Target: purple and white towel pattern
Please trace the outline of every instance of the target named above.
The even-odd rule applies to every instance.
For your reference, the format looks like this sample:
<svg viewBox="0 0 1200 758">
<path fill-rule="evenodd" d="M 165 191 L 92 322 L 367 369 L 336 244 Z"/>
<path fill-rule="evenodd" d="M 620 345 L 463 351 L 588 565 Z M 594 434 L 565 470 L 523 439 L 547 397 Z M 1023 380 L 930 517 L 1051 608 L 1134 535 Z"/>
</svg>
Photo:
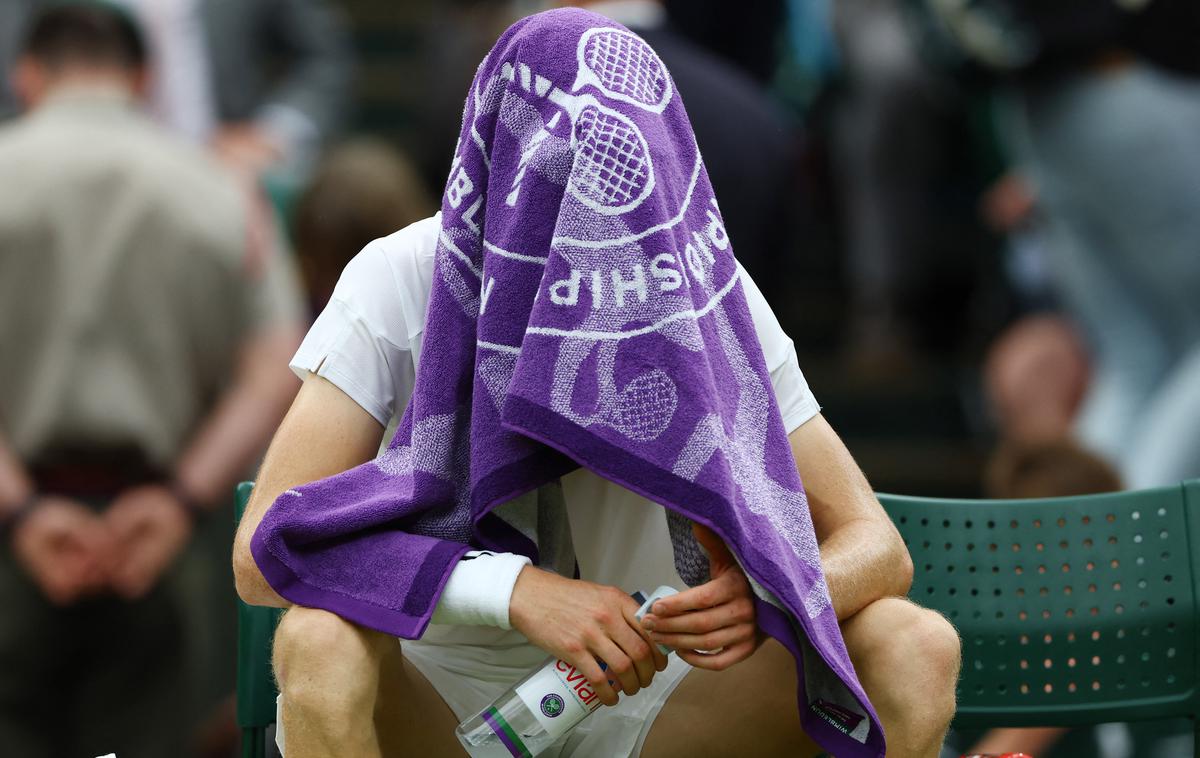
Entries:
<svg viewBox="0 0 1200 758">
<path fill-rule="evenodd" d="M 442 224 L 421 362 L 412 399 L 390 448 L 374 462 L 285 493 L 269 510 L 253 540 L 254 557 L 274 589 L 294 603 L 328 609 L 361 624 L 409 639 L 422 635 L 450 571 L 469 546 L 520 552 L 537 562 L 561 528 L 562 510 L 555 500 L 556 478 L 581 465 L 668 508 L 677 566 L 689 584 L 707 580 L 707 562 L 689 530 L 690 521 L 702 522 L 723 537 L 753 581 L 760 626 L 794 653 L 800 675 L 800 719 L 810 735 L 839 757 L 884 755 L 883 733 L 849 661 L 824 581 L 808 507 L 741 288 L 735 259 L 682 102 L 662 61 L 641 38 L 603 18 L 580 10 L 560 10 L 529 17 L 508 29 L 481 65 L 471 88 L 443 202 Z"/>
</svg>

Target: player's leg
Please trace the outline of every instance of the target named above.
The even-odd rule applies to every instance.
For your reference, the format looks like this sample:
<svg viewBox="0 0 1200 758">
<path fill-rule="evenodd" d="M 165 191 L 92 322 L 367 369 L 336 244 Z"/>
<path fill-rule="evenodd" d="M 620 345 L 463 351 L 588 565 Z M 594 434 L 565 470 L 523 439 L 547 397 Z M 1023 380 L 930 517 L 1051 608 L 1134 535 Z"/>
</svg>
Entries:
<svg viewBox="0 0 1200 758">
<path fill-rule="evenodd" d="M 843 637 L 862 684 L 882 720 L 887 738 L 889 758 L 931 758 L 939 753 L 943 736 L 954 713 L 954 694 L 960 654 L 957 632 L 940 616 L 897 597 L 878 601 L 843 623 Z M 749 659 L 720 673 L 697 669 L 686 676 L 657 717 L 645 743 L 643 756 L 658 758 L 674 756 L 775 755 L 812 756 L 820 751 L 800 730 L 797 716 L 795 667 L 790 654 L 778 642 L 768 641 Z"/>
<path fill-rule="evenodd" d="M 888 597 L 873 603 L 842 623 L 841 632 L 858 678 L 880 717 L 888 743 L 888 756 L 922 758 L 937 756 L 955 712 L 954 690 L 958 682 L 962 651 L 957 630 L 939 614 L 898 597 Z"/>
<path fill-rule="evenodd" d="M 955 709 L 955 694 L 961 658 L 960 642 L 956 629 L 941 615 L 900 598 L 886 598 L 871 604 L 842 624 L 843 637 L 861 683 L 883 723 L 889 758 L 932 758 L 938 755 Z"/>
<path fill-rule="evenodd" d="M 699 758 L 737 755 L 756 756 L 790 756 L 809 758 L 822 752 L 799 728 L 798 720 L 796 671 L 792 656 L 779 642 L 769 639 L 748 659 L 724 671 L 718 672 L 695 668 L 684 677 L 655 719 L 641 753 L 644 758 Z"/>
<path fill-rule="evenodd" d="M 285 613 L 275 636 L 274 663 L 281 693 L 281 720 L 286 758 L 308 758 L 317 756 L 452 755 L 461 753 L 453 734 L 457 719 L 420 673 L 403 663 L 400 645 L 395 638 L 352 624 L 329 612 L 305 608 L 294 608 Z"/>
<path fill-rule="evenodd" d="M 425 676 L 401 654 L 401 646 L 395 639 L 384 658 L 374 716 L 383 756 L 464 756 L 465 752 L 454 735 L 459 720 Z"/>
</svg>

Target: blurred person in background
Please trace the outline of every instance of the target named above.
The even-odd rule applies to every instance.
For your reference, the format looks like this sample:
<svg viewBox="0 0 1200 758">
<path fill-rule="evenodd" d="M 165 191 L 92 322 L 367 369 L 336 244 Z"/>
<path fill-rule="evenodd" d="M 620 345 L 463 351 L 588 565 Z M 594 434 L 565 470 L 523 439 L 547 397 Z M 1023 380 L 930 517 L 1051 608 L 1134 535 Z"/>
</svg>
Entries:
<svg viewBox="0 0 1200 758">
<path fill-rule="evenodd" d="M 351 140 L 332 149 L 319 164 L 309 184 L 298 198 L 293 224 L 293 236 L 299 265 L 304 278 L 313 315 L 320 313 L 329 302 L 342 271 L 358 251 L 372 241 L 386 236 L 434 213 L 436 208 L 408 157 L 380 139 L 363 137 Z"/>
<path fill-rule="evenodd" d="M 1065 312 L 1080 326 L 1091 356 L 1092 378 L 1074 429 L 1083 443 L 1115 463 L 1130 488 L 1165 485 L 1200 473 L 1200 249 L 1200 5 L 1190 0 L 1149 0 L 1139 3 L 1084 0 L 1046 4 L 1032 0 L 929 0 L 965 51 L 1002 75 L 1013 88 L 1018 127 L 1015 139 L 1045 219 L 1051 273 Z"/>
<path fill-rule="evenodd" d="M 676 30 L 699 45 L 718 54 L 723 59 L 733 63 L 763 85 L 769 84 L 775 77 L 781 57 L 781 44 L 789 12 L 789 2 L 785 0 L 758 0 L 733 6 L 725 0 L 657 0 L 665 6 Z"/>
<path fill-rule="evenodd" d="M 255 177 L 270 169 L 282 183 L 295 186 L 311 168 L 322 143 L 338 131 L 346 118 L 352 73 L 352 50 L 342 14 L 335 3 L 319 0 L 107 0 L 135 12 L 146 33 L 151 61 L 148 100 L 159 121 L 194 140 L 211 144 L 229 163 Z M 0 60 L 7 70 L 14 58 L 19 35 L 32 11 L 58 4 L 59 0 L 5 0 L 0 6 Z M 16 110 L 15 93 L 0 91 L 0 112 Z"/>
<path fill-rule="evenodd" d="M 984 477 L 984 492 L 986 497 L 993 499 L 1022 499 L 1076 496 L 1121 491 L 1123 487 L 1119 474 L 1107 461 L 1066 438 L 1035 440 L 1008 440 L 1000 445 L 990 461 Z M 1031 754 L 1041 755 L 1040 750 L 1026 749 Z M 987 750 L 978 750 L 975 752 L 994 752 Z"/>
<path fill-rule="evenodd" d="M 1090 376 L 1090 365 L 1086 348 L 1073 325 L 1061 316 L 1046 313 L 1024 317 L 1011 326 L 991 347 L 984 369 L 984 387 L 992 419 L 1003 443 L 1036 444 L 1061 441 L 1069 438 L 1088 387 Z"/>
<path fill-rule="evenodd" d="M 14 74 L 14 85 L 29 112 L 0 129 L 0 352 L 0 605 L 0 744 L 6 754 L 28 757 L 93 755 L 114 750 L 124 758 L 186 755 L 189 698 L 185 659 L 184 603 L 172 568 L 189 544 L 197 520 L 226 503 L 231 486 L 253 465 L 297 388 L 285 360 L 300 340 L 301 306 L 293 274 L 274 247 L 247 247 L 247 239 L 263 241 L 240 187 L 201 150 L 169 135 L 143 115 L 138 105 L 147 88 L 146 47 L 133 19 L 112 6 L 93 2 L 64 5 L 39 12 L 28 30 Z"/>
<path fill-rule="evenodd" d="M 836 177 L 835 187 L 844 217 L 846 272 L 851 302 L 848 349 L 852 367 L 886 375 L 910 366 L 915 328 L 904 307 L 929 270 L 929 231 L 934 213 L 929 206 L 929 188 L 947 144 L 943 123 L 947 96 L 938 73 L 921 58 L 905 18 L 903 0 L 838 0 L 832 4 L 833 28 L 837 39 L 844 81 L 834 106 L 831 148 Z"/>
<path fill-rule="evenodd" d="M 798 230 L 790 223 L 797 185 L 796 134 L 761 83 L 728 60 L 691 40 L 676 28 L 663 0 L 562 0 L 548 5 L 583 7 L 619 22 L 647 41 L 671 71 L 692 122 L 711 183 L 722 202 L 722 212 L 730 234 L 738 246 L 739 261 L 761 282 L 768 297 L 778 293 L 776 278 L 784 257 L 792 253 Z M 773 39 L 760 39 L 758 47 L 774 61 Z M 709 12 L 709 17 L 745 17 L 747 13 Z M 769 15 L 782 16 L 782 4 Z"/>
</svg>

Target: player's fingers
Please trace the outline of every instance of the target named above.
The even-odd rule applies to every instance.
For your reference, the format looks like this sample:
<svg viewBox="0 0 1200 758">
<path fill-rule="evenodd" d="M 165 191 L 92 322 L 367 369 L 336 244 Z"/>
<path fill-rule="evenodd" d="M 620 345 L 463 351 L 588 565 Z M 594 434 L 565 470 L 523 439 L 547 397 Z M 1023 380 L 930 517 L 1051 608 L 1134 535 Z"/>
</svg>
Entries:
<svg viewBox="0 0 1200 758">
<path fill-rule="evenodd" d="M 725 603 L 744 593 L 741 583 L 745 579 L 738 576 L 738 572 L 729 571 L 703 584 L 661 599 L 654 604 L 651 610 L 654 616 L 660 617 L 709 608 Z"/>
<path fill-rule="evenodd" d="M 744 660 L 752 655 L 755 649 L 754 644 L 750 642 L 735 645 L 714 653 L 702 653 L 697 651 L 682 649 L 677 650 L 677 654 L 684 660 L 694 667 L 717 671 L 722 671 Z"/>
<path fill-rule="evenodd" d="M 651 664 L 655 671 L 664 671 L 668 664 L 666 656 L 651 640 L 649 631 L 636 617 L 636 608 L 630 608 L 625 611 L 626 623 L 647 643 Z M 644 681 L 644 685 L 649 683 Z"/>
<path fill-rule="evenodd" d="M 728 648 L 741 643 L 754 640 L 756 627 L 752 624 L 741 624 L 733 626 L 726 627 L 702 634 L 663 634 L 655 633 L 652 638 L 657 642 L 672 648 L 700 651 L 713 651 L 723 648 Z"/>
<path fill-rule="evenodd" d="M 645 616 L 642 620 L 642 626 L 653 632 L 683 633 L 700 634 L 741 623 L 753 622 L 755 615 L 753 602 L 747 597 L 742 596 L 712 608 L 663 617 L 652 614 Z"/>
<path fill-rule="evenodd" d="M 605 672 L 609 680 L 614 680 L 618 682 L 622 693 L 629 695 L 635 694 L 641 687 L 637 670 L 632 659 L 625 653 L 617 643 L 607 637 L 603 637 L 596 642 L 594 652 L 606 665 Z M 614 701 L 610 703 L 605 701 L 608 706 L 616 703 L 615 694 Z"/>
<path fill-rule="evenodd" d="M 637 622 L 636 618 L 630 616 L 625 619 L 625 624 L 619 629 L 614 630 L 612 638 L 633 663 L 635 673 L 640 687 L 645 687 L 649 685 L 657 669 L 654 654 L 655 647 L 650 641 L 645 631 Z"/>
<path fill-rule="evenodd" d="M 583 674 L 592 693 L 599 697 L 600 701 L 606 705 L 615 705 L 618 701 L 617 688 L 621 685 L 610 683 L 614 678 L 605 668 L 595 651 L 590 649 L 584 651 L 578 660 L 569 661 L 575 668 L 576 672 Z M 568 681 L 569 686 L 573 686 L 574 682 Z"/>
</svg>

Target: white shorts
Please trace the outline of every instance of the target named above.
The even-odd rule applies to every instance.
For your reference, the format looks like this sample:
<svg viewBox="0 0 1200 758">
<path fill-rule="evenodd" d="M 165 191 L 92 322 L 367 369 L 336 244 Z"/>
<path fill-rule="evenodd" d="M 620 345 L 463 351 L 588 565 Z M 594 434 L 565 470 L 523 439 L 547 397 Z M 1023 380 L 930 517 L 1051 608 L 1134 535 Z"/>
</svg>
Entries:
<svg viewBox="0 0 1200 758">
<path fill-rule="evenodd" d="M 470 644 L 482 640 L 479 635 L 483 630 L 467 628 L 439 634 L 429 634 L 421 641 L 401 640 L 403 657 L 424 675 L 460 721 L 477 714 L 535 667 L 545 662 L 547 655 L 516 631 L 487 630 L 486 644 Z M 692 667 L 675 655 L 670 655 L 667 669 L 656 674 L 650 686 L 631 697 L 622 696 L 617 706 L 601 708 L 540 755 L 546 758 L 628 758 L 639 755 L 655 719 L 670 695 Z M 276 742 L 283 756 L 285 738 L 277 720 Z"/>
</svg>

